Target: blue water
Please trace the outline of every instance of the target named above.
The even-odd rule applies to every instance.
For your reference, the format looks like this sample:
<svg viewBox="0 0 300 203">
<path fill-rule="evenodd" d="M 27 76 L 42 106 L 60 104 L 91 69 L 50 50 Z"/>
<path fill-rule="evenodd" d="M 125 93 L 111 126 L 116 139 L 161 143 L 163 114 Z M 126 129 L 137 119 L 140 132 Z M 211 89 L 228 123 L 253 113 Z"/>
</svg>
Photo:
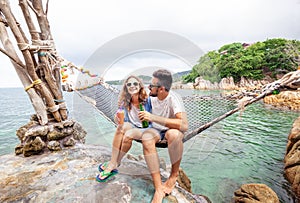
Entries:
<svg viewBox="0 0 300 203">
<path fill-rule="evenodd" d="M 275 191 L 279 197 L 281 202 L 287 203 L 291 202 L 295 202 L 289 184 L 283 177 L 283 160 L 287 138 L 293 122 L 299 115 L 299 113 L 288 111 L 281 111 L 272 109 L 261 103 L 257 103 L 248 106 L 241 116 L 237 113 L 227 118 L 206 130 L 184 144 L 184 154 L 181 166 L 192 181 L 192 189 L 194 193 L 206 195 L 215 203 L 230 202 L 235 190 L 237 190 L 242 184 L 251 183 L 262 183 L 267 185 Z M 34 112 L 27 94 L 20 88 L 12 88 L 8 89 L 0 89 L 0 155 L 14 153 L 14 148 L 19 142 L 15 131 L 21 126 L 27 123 L 30 117 Z M 87 144 L 105 145 L 110 147 L 112 138 L 115 130 L 114 126 L 105 119 L 90 105 L 79 98 L 76 94 L 66 92 L 65 96 L 70 112 L 70 116 L 76 119 L 84 126 L 88 133 L 86 140 Z M 130 152 L 135 155 L 142 154 L 141 145 L 136 142 Z M 188 90 L 181 90 L 180 94 L 184 95 L 193 94 L 206 94 L 208 92 Z M 168 161 L 167 149 L 158 149 L 159 154 Z"/>
</svg>

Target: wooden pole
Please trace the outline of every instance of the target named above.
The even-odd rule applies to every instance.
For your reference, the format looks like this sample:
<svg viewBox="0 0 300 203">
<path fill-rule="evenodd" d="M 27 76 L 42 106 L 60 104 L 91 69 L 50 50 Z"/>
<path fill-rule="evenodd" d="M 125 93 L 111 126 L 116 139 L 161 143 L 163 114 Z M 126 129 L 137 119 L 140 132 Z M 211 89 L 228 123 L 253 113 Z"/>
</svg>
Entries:
<svg viewBox="0 0 300 203">
<path fill-rule="evenodd" d="M 27 87 L 31 88 L 34 87 L 45 101 L 47 107 L 54 117 L 56 121 L 60 122 L 62 119 L 58 110 L 59 108 L 55 103 L 50 91 L 49 91 L 38 76 L 35 71 L 35 64 L 32 58 L 31 52 L 30 52 L 28 44 L 24 38 L 22 33 L 18 27 L 17 23 L 11 11 L 9 4 L 7 0 L 0 0 L 0 7 L 1 11 L 5 17 L 7 24 L 10 28 L 22 53 L 23 57 L 25 61 L 27 71 L 32 81 L 32 85 Z"/>
<path fill-rule="evenodd" d="M 21 60 L 19 58 L 13 46 L 13 45 L 9 39 L 4 22 L 4 20 L 2 16 L 0 16 L 0 40 L 2 43 L 4 48 L 10 56 L 11 61 L 24 87 L 24 88 L 29 86 L 32 82 L 27 73 L 26 69 L 24 68 L 25 66 Z M 27 91 L 26 91 L 29 97 L 37 115 L 38 120 L 41 125 L 44 125 L 48 123 L 46 108 L 42 100 L 33 88 L 31 88 Z"/>
<path fill-rule="evenodd" d="M 28 8 L 28 2 L 25 0 L 19 0 L 19 4 L 21 8 L 28 27 L 32 38 L 32 42 L 36 42 L 38 46 L 48 46 L 54 49 L 54 45 L 50 31 L 49 23 L 44 12 L 40 1 L 33 1 L 33 8 L 35 11 L 41 30 L 41 35 L 38 34 L 35 27 Z M 40 49 L 38 52 L 39 64 L 43 71 L 45 75 L 45 79 L 54 97 L 58 104 L 64 104 L 62 93 L 58 84 L 55 79 L 53 71 L 54 71 L 61 67 L 57 67 L 52 71 L 51 63 L 48 59 L 47 53 L 52 50 L 44 49 Z M 63 120 L 67 120 L 67 110 L 61 107 L 59 111 Z M 43 40 L 50 42 L 47 44 L 42 44 Z M 50 38 L 50 41 L 46 40 Z"/>
</svg>

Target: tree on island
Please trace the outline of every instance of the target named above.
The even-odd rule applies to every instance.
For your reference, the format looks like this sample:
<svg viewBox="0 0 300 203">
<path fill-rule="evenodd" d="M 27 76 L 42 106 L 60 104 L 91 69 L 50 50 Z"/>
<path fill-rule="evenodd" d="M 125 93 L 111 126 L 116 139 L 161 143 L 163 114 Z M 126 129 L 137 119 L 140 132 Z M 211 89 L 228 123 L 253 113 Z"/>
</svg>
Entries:
<svg viewBox="0 0 300 203">
<path fill-rule="evenodd" d="M 233 77 L 235 82 L 237 82 L 243 77 L 250 79 L 258 80 L 262 79 L 267 75 L 274 79 L 279 79 L 275 76 L 285 74 L 291 71 L 296 71 L 300 63 L 300 41 L 283 39 L 277 38 L 279 39 L 269 39 L 263 42 L 258 42 L 251 44 L 234 43 L 222 46 L 218 51 L 211 51 L 202 56 L 192 70 L 190 74 L 183 77 L 184 82 L 194 82 L 197 77 L 201 76 L 206 80 L 213 82 L 220 82 L 221 78 Z"/>
</svg>

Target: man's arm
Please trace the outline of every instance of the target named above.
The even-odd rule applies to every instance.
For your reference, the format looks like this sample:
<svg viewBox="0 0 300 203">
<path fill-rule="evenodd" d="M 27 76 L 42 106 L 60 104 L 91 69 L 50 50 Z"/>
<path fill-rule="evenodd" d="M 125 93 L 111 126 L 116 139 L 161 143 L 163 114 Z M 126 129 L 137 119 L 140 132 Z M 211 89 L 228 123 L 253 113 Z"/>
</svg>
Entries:
<svg viewBox="0 0 300 203">
<path fill-rule="evenodd" d="M 140 119 L 158 123 L 159 124 L 167 127 L 171 129 L 177 129 L 181 131 L 187 131 L 188 127 L 187 114 L 184 112 L 180 112 L 176 114 L 175 115 L 176 118 L 167 118 L 155 115 L 150 113 L 146 111 L 141 111 L 139 114 Z"/>
</svg>

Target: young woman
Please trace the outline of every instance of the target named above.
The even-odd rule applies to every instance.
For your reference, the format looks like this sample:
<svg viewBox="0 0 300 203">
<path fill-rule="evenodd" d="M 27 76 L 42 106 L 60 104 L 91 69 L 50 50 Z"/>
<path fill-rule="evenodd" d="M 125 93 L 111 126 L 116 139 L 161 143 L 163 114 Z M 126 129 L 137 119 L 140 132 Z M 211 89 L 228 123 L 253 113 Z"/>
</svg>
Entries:
<svg viewBox="0 0 300 203">
<path fill-rule="evenodd" d="M 131 147 L 133 139 L 141 139 L 142 133 L 146 127 L 143 128 L 142 121 L 139 119 L 138 114 L 140 111 L 140 105 L 142 105 L 143 109 L 147 111 L 151 112 L 151 105 L 150 100 L 147 95 L 144 85 L 138 77 L 131 75 L 124 82 L 120 95 L 118 103 L 119 105 L 119 109 L 115 119 L 118 124 L 114 137 L 112 145 L 112 151 L 111 160 L 102 164 L 100 164 L 98 168 L 101 173 L 97 175 L 96 180 L 100 182 L 105 182 L 111 177 L 118 173 L 117 168 L 120 164 L 121 160 Z M 122 116 L 122 110 L 124 110 L 124 116 Z M 148 126 L 151 127 L 151 124 Z"/>
</svg>

